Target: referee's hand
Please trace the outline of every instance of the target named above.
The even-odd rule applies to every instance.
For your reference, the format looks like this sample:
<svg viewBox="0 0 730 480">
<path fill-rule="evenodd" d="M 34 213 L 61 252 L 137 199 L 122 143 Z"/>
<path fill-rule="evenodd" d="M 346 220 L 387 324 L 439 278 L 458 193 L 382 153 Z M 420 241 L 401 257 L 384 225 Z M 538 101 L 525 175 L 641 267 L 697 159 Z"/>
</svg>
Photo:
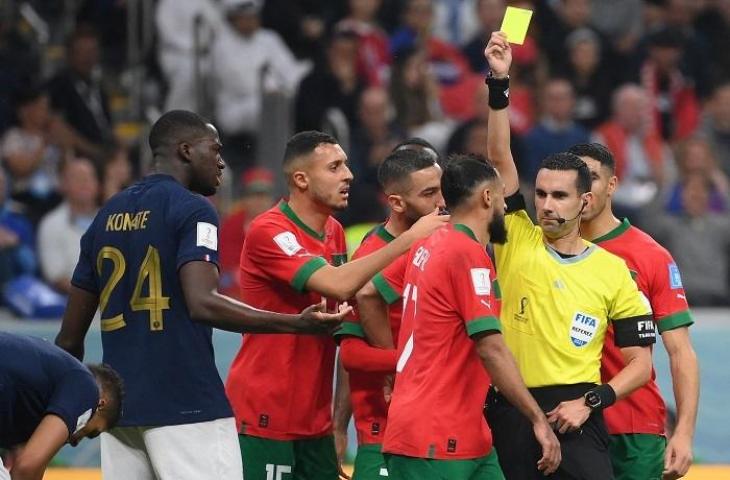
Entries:
<svg viewBox="0 0 730 480">
<path fill-rule="evenodd" d="M 533 429 L 536 439 L 541 446 L 542 450 L 542 456 L 538 461 L 537 466 L 538 470 L 542 471 L 545 476 L 550 475 L 556 471 L 561 461 L 561 451 L 560 444 L 549 424 L 543 416 L 542 420 L 533 424 Z"/>
<path fill-rule="evenodd" d="M 561 402 L 555 409 L 547 413 L 548 421 L 553 427 L 557 431 L 562 434 L 579 429 L 588 418 L 591 412 L 590 408 L 585 403 L 585 399 L 582 397 L 574 400 Z"/>
</svg>

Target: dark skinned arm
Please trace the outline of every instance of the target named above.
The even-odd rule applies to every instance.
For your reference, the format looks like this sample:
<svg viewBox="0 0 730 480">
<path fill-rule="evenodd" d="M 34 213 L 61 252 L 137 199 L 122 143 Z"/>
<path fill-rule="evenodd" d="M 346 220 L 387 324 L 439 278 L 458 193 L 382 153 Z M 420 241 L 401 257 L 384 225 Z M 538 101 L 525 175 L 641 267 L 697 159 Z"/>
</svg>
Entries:
<svg viewBox="0 0 730 480">
<path fill-rule="evenodd" d="M 88 291 L 71 285 L 68 303 L 64 314 L 60 331 L 55 340 L 56 345 L 68 352 L 80 361 L 83 361 L 84 355 L 84 340 L 92 320 L 98 307 L 99 299 L 97 294 Z"/>
</svg>

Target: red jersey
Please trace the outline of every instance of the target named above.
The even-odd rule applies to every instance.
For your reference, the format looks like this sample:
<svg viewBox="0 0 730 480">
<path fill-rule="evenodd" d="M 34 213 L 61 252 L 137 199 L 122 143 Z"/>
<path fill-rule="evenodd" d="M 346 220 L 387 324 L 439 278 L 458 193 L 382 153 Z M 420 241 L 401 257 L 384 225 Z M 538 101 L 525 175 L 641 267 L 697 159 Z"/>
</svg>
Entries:
<svg viewBox="0 0 730 480">
<path fill-rule="evenodd" d="M 693 324 L 678 269 L 670 253 L 647 234 L 629 224 L 626 218 L 621 225 L 605 235 L 592 241 L 606 250 L 624 259 L 641 292 L 647 297 L 652 307 L 654 320 L 660 333 L 673 329 Z M 604 411 L 607 426 L 610 434 L 631 434 L 635 433 L 664 435 L 665 405 L 655 380 L 656 376 L 652 368 L 651 380 L 645 385 Z M 601 367 L 602 382 L 607 382 L 617 374 L 625 365 L 619 348 L 615 346 L 613 327 L 609 326 L 605 339 Z"/>
<path fill-rule="evenodd" d="M 332 384 L 336 346 L 333 339 L 327 336 L 283 334 L 244 334 L 241 348 L 232 364 L 226 384 L 226 391 L 234 411 L 240 433 L 278 440 L 314 438 L 329 434 L 331 430 Z M 327 220 L 323 234 L 316 232 L 301 221 L 284 201 L 253 220 L 247 235 L 241 257 L 241 287 L 242 301 L 254 307 L 277 312 L 294 314 L 322 299 L 321 294 L 305 291 L 306 282 L 314 272 L 327 264 L 340 265 L 346 260 L 346 244 L 342 227 L 332 216 Z"/>
<path fill-rule="evenodd" d="M 385 375 L 380 372 L 368 372 L 351 370 L 349 378 L 351 403 L 358 437 L 358 444 L 381 444 L 386 426 L 387 406 L 384 399 L 383 388 L 385 381 Z M 367 236 L 354 254 L 353 259 L 365 256 L 385 246 L 395 238 L 385 229 L 383 225 L 379 225 Z M 401 318 L 402 306 L 401 302 L 390 303 L 388 315 L 394 342 L 397 341 Z M 359 319 L 356 315 L 354 321 L 343 323 L 342 329 L 337 332 L 336 336 L 349 335 L 365 338 L 359 323 Z M 391 371 L 395 372 L 395 362 L 393 362 Z"/>
<path fill-rule="evenodd" d="M 487 254 L 470 229 L 462 225 L 448 225 L 411 247 L 405 278 L 403 320 L 414 327 L 406 343 L 398 346 L 399 355 L 394 391 L 390 406 L 383 452 L 419 458 L 444 459 L 472 459 L 486 456 L 492 448 L 491 433 L 482 413 L 490 379 L 470 337 L 489 330 L 500 331 L 498 313 L 492 307 L 496 300 L 492 286 L 495 270 Z"/>
</svg>

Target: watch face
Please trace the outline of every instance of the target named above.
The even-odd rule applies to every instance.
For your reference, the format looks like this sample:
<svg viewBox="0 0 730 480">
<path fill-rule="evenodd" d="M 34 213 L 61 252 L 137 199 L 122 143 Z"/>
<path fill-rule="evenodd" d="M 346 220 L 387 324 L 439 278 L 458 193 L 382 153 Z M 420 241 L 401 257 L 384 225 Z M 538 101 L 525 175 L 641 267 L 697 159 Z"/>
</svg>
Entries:
<svg viewBox="0 0 730 480">
<path fill-rule="evenodd" d="M 601 401 L 600 397 L 597 393 L 593 392 L 588 392 L 585 396 L 585 404 L 591 408 L 596 408 L 600 406 L 601 405 Z"/>
</svg>

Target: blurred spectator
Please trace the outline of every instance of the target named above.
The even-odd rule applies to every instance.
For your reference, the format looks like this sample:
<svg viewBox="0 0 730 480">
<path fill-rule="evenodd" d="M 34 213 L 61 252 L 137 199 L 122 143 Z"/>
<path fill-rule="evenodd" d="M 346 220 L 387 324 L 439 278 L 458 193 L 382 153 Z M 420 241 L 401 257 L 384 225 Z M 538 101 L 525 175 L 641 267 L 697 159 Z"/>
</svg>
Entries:
<svg viewBox="0 0 730 480">
<path fill-rule="evenodd" d="M 365 90 L 360 98 L 358 111 L 359 125 L 352 136 L 350 150 L 348 154 L 351 169 L 355 177 L 355 184 L 366 183 L 378 187 L 377 171 L 380 164 L 391 151 L 397 145 L 404 139 L 404 134 L 393 121 L 393 107 L 385 89 L 377 87 L 372 87 Z"/>
<path fill-rule="evenodd" d="M 646 227 L 672 254 L 682 274 L 682 281 L 690 304 L 697 306 L 709 306 L 730 305 L 730 293 L 728 271 L 728 249 L 730 249 L 730 217 L 714 213 L 709 211 L 710 186 L 706 177 L 695 173 L 683 181 L 682 202 L 683 213 L 679 215 L 660 214 L 648 219 Z"/>
<path fill-rule="evenodd" d="M 13 118 L 13 96 L 20 88 L 31 83 L 40 77 L 40 57 L 37 46 L 29 40 L 27 32 L 23 32 L 22 26 L 17 26 L 6 17 L 0 14 L 0 65 L 3 65 L 0 69 L 0 134 L 11 125 Z"/>
<path fill-rule="evenodd" d="M 706 114 L 700 130 L 701 135 L 707 139 L 711 145 L 719 167 L 728 176 L 730 176 L 730 83 L 725 83 L 716 88 L 711 98 L 706 107 Z"/>
<path fill-rule="evenodd" d="M 17 206 L 7 198 L 8 187 L 4 171 L 0 168 L 0 287 L 14 277 L 24 274 L 35 274 L 37 267 L 37 261 L 35 253 L 35 245 L 33 227 L 27 217 L 18 211 Z"/>
<path fill-rule="evenodd" d="M 276 91 L 291 95 L 297 87 L 301 78 L 308 67 L 297 62 L 276 32 L 260 27 L 259 14 L 262 0 L 225 0 L 224 5 L 227 22 L 219 29 L 212 51 L 212 73 L 215 95 L 215 117 L 222 134 L 224 147 L 223 156 L 235 171 L 239 171 L 254 161 L 255 140 L 260 122 L 262 98 L 265 91 Z"/>
<path fill-rule="evenodd" d="M 603 122 L 608 118 L 610 98 L 615 82 L 610 70 L 602 59 L 602 55 L 600 41 L 593 31 L 589 29 L 582 28 L 574 31 L 566 38 L 566 48 L 568 55 L 568 64 L 560 74 L 570 80 L 575 92 L 576 100 L 574 112 L 574 119 L 585 127 L 591 129 Z"/>
<path fill-rule="evenodd" d="M 475 10 L 472 14 L 476 13 L 476 18 L 479 20 L 478 29 L 463 47 L 463 51 L 470 65 L 472 71 L 479 73 L 486 74 L 488 70 L 488 65 L 484 53 L 487 43 L 492 32 L 499 31 L 506 8 L 506 0 L 477 0 L 474 5 Z"/>
<path fill-rule="evenodd" d="M 341 32 L 333 34 L 327 49 L 326 62 L 317 64 L 314 68 L 302 81 L 299 87 L 295 103 L 295 131 L 310 130 L 322 130 L 335 131 L 340 142 L 345 140 L 338 135 L 344 130 L 346 134 L 356 123 L 357 101 L 364 87 L 362 81 L 357 74 L 358 37 L 352 32 Z"/>
<path fill-rule="evenodd" d="M 181 109 L 199 111 L 202 105 L 198 105 L 198 94 L 203 85 L 196 85 L 195 65 L 196 61 L 196 29 L 198 34 L 201 57 L 197 58 L 204 73 L 209 65 L 207 53 L 215 33 L 221 29 L 224 22 L 219 6 L 215 0 L 159 0 L 155 16 L 155 21 L 159 42 L 158 52 L 160 66 L 167 82 L 167 96 L 164 103 L 164 110 Z"/>
<path fill-rule="evenodd" d="M 239 287 L 240 259 L 247 229 L 254 218 L 271 207 L 274 202 L 273 192 L 274 184 L 274 176 L 272 172 L 266 169 L 258 167 L 245 171 L 241 176 L 242 195 L 240 199 L 232 208 L 230 213 L 222 219 L 220 233 L 220 287 L 222 293 L 238 298 L 240 294 Z"/>
<path fill-rule="evenodd" d="M 658 189 L 668 181 L 671 167 L 671 157 L 667 146 L 659 135 L 650 126 L 650 108 L 646 91 L 637 85 L 627 84 L 614 92 L 611 119 L 594 131 L 594 141 L 605 145 L 614 155 L 616 163 L 616 174 L 620 181 L 612 200 L 619 216 L 629 216 L 634 221 L 638 209 L 647 204 L 656 196 Z"/>
<path fill-rule="evenodd" d="M 699 107 L 692 83 L 680 71 L 679 64 L 682 57 L 684 46 L 684 38 L 681 31 L 667 28 L 658 31 L 648 36 L 648 57 L 641 68 L 641 83 L 645 90 L 650 96 L 649 100 L 653 110 L 652 120 L 658 133 L 667 141 L 683 139 L 691 135 L 696 129 L 699 122 Z"/>
<path fill-rule="evenodd" d="M 387 35 L 378 24 L 376 16 L 383 0 L 348 0 L 349 15 L 335 25 L 335 31 L 348 31 L 356 34 L 359 40 L 357 64 L 358 74 L 366 79 L 369 86 L 380 86 L 387 85 L 391 60 L 389 49 L 389 40 Z"/>
<path fill-rule="evenodd" d="M 8 175 L 9 188 L 13 199 L 24 205 L 27 214 L 35 224 L 42 216 L 59 203 L 60 198 L 56 192 L 58 167 L 64 156 L 64 151 L 70 148 L 69 130 L 63 121 L 51 115 L 48 95 L 44 90 L 31 87 L 19 92 L 15 98 L 17 125 L 6 132 L 0 144 L 0 153 Z"/>
<path fill-rule="evenodd" d="M 102 201 L 105 202 L 113 196 L 132 184 L 133 180 L 133 167 L 129 158 L 128 151 L 122 147 L 117 147 L 105 161 L 102 166 L 102 173 L 101 177 L 102 183 Z"/>
<path fill-rule="evenodd" d="M 706 38 L 709 57 L 711 81 L 718 82 L 730 80 L 730 55 L 726 54 L 730 51 L 730 0 L 715 0 L 708 3 L 705 9 L 698 17 L 695 23 L 698 33 L 700 33 Z"/>
<path fill-rule="evenodd" d="M 435 145 L 438 150 L 442 150 L 451 131 L 451 124 L 444 120 L 439 99 L 439 87 L 429 68 L 425 51 L 418 49 L 402 50 L 395 60 L 393 68 L 390 86 L 390 97 L 394 103 L 396 120 L 398 127 L 405 131 L 407 136 L 413 136 L 426 138 Z"/>
<path fill-rule="evenodd" d="M 474 14 L 477 8 L 478 0 L 437 0 L 434 4 L 434 31 L 435 35 L 456 46 L 462 46 L 474 36 L 479 28 L 479 20 Z"/>
<path fill-rule="evenodd" d="M 612 0 L 608 2 L 604 0 L 591 0 L 591 25 L 608 38 L 614 51 L 619 55 L 623 57 L 632 55 L 637 46 L 643 32 L 642 17 L 642 11 L 644 7 L 642 0 Z"/>
<path fill-rule="evenodd" d="M 587 142 L 590 136 L 590 132 L 575 122 L 573 118 L 575 99 L 572 87 L 568 81 L 563 79 L 552 79 L 544 86 L 541 98 L 541 120 L 524 136 L 525 164 L 528 178 L 535 178 L 540 164 L 544 158 L 552 154 L 564 151 L 574 144 Z"/>
<path fill-rule="evenodd" d="M 294 2 L 290 0 L 265 0 L 261 14 L 263 25 L 277 32 L 297 58 L 319 61 L 325 49 L 327 27 L 344 14 L 344 2 L 333 2 L 329 0 L 302 0 Z"/>
<path fill-rule="evenodd" d="M 710 186 L 708 207 L 711 212 L 724 212 L 728 210 L 728 195 L 730 191 L 730 186 L 727 176 L 718 168 L 710 146 L 706 141 L 700 138 L 691 138 L 680 144 L 677 149 L 676 161 L 680 180 L 670 190 L 666 210 L 670 213 L 682 213 L 683 180 L 698 175 L 708 180 Z"/>
<path fill-rule="evenodd" d="M 403 16 L 403 26 L 392 34 L 390 49 L 396 60 L 414 49 L 424 49 L 429 67 L 440 87 L 439 94 L 439 99 L 444 115 L 454 118 L 465 119 L 472 113 L 464 109 L 463 98 L 470 98 L 481 80 L 474 78 L 467 61 L 459 49 L 453 45 L 433 35 L 434 5 L 433 0 L 407 0 Z"/>
<path fill-rule="evenodd" d="M 46 215 L 41 221 L 38 232 L 38 248 L 41 270 L 46 281 L 60 292 L 67 294 L 71 286 L 70 281 L 79 255 L 81 237 L 91 224 L 97 211 L 100 187 L 96 171 L 92 162 L 83 158 L 72 158 L 63 163 L 61 174 L 61 190 L 65 199 L 58 207 Z"/>
<path fill-rule="evenodd" d="M 78 137 L 74 144 L 80 154 L 95 157 L 101 155 L 103 147 L 114 142 L 108 97 L 101 81 L 100 52 L 98 38 L 93 30 L 86 28 L 80 28 L 71 34 L 67 42 L 67 66 L 54 76 L 49 83 L 49 90 L 52 106 L 75 131 Z"/>
</svg>

